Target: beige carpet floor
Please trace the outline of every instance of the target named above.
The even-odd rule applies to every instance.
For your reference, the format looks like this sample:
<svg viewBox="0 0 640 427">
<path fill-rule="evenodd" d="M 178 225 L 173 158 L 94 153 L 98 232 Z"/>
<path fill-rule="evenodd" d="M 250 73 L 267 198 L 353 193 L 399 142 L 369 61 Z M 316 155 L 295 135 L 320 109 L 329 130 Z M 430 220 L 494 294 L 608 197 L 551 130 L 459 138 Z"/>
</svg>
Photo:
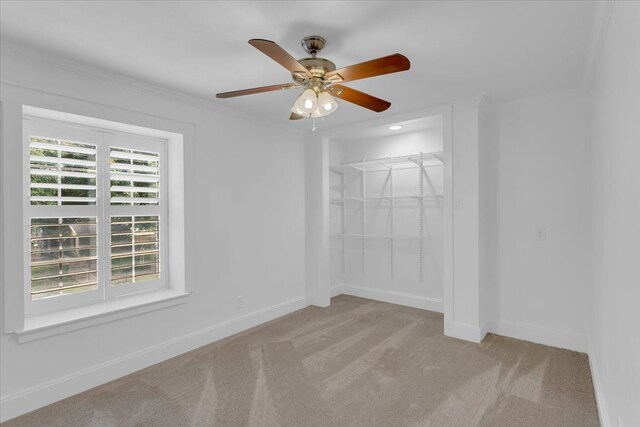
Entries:
<svg viewBox="0 0 640 427">
<path fill-rule="evenodd" d="M 6 426 L 404 426 L 599 426 L 587 355 L 489 334 L 481 345 L 443 336 L 443 315 L 436 313 L 347 296 L 339 296 L 326 308 L 309 307 L 263 325 L 148 368 L 9 421 Z"/>
</svg>

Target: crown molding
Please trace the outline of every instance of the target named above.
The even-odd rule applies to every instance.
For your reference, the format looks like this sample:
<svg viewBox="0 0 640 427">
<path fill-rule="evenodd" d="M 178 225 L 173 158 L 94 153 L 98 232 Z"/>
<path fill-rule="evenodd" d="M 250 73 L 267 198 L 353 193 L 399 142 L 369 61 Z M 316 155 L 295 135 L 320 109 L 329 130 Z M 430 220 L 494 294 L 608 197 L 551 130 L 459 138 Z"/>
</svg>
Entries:
<svg viewBox="0 0 640 427">
<path fill-rule="evenodd" d="M 590 37 L 584 74 L 582 84 L 583 88 L 587 89 L 592 85 L 596 70 L 601 59 L 603 49 L 609 27 L 610 21 L 614 7 L 615 0 L 596 1 L 592 27 Z"/>
<path fill-rule="evenodd" d="M 157 85 L 116 73 L 108 71 L 46 51 L 37 49 L 5 40 L 0 40 L 0 52 L 3 57 L 20 59 L 38 63 L 43 62 L 84 74 L 93 78 L 113 83 L 142 92 L 162 97 L 168 100 L 210 112 L 214 112 L 231 115 L 244 120 L 257 121 L 263 124 L 277 127 L 301 134 L 309 134 L 304 130 L 287 126 L 281 123 L 250 114 L 228 106 L 224 106 L 209 100 Z M 1 75 L 1 82 L 17 86 L 25 86 L 18 83 L 7 80 Z"/>
</svg>

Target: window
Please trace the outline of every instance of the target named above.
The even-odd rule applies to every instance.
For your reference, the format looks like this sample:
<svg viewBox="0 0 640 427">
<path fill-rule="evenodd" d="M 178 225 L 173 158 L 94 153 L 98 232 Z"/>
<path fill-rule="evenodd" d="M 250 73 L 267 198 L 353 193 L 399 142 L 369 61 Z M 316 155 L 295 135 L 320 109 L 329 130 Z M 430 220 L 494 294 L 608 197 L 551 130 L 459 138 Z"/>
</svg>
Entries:
<svg viewBox="0 0 640 427">
<path fill-rule="evenodd" d="M 167 243 L 166 224 L 168 208 L 166 177 L 166 160 L 167 140 L 163 139 L 35 117 L 25 116 L 23 129 L 26 145 L 25 203 L 29 217 L 28 229 L 25 233 L 28 250 L 25 265 L 25 302 L 26 314 L 39 314 L 99 302 L 167 287 L 168 270 L 166 261 Z"/>
</svg>

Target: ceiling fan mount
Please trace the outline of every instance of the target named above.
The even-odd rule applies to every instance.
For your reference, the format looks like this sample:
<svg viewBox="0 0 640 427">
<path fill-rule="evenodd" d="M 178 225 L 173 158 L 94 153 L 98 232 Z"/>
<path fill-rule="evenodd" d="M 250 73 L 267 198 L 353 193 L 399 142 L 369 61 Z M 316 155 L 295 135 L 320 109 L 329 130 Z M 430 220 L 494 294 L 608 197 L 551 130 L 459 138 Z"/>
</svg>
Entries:
<svg viewBox="0 0 640 427">
<path fill-rule="evenodd" d="M 313 35 L 304 37 L 301 41 L 302 48 L 312 57 L 297 60 L 273 41 L 261 39 L 250 39 L 249 43 L 281 65 L 291 73 L 293 83 L 274 85 L 216 94 L 216 98 L 228 98 L 258 93 L 297 88 L 305 88 L 291 109 L 290 119 L 295 120 L 311 117 L 323 117 L 334 112 L 339 107 L 333 96 L 377 112 L 382 112 L 389 108 L 391 104 L 386 101 L 344 86 L 339 83 L 408 70 L 410 66 L 409 60 L 401 54 L 395 54 L 338 69 L 332 61 L 316 56 L 326 46 L 326 41 L 322 36 Z"/>
<path fill-rule="evenodd" d="M 313 57 L 315 57 L 317 53 L 325 47 L 327 41 L 323 37 L 314 35 L 304 37 L 301 41 L 301 44 L 304 50 Z"/>
</svg>

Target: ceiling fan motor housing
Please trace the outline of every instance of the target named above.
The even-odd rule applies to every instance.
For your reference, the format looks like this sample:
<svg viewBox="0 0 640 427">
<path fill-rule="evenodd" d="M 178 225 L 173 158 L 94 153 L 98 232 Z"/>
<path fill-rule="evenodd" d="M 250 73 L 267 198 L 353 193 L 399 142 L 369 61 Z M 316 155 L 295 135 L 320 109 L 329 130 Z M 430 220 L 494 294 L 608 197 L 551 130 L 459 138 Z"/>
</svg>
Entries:
<svg viewBox="0 0 640 427">
<path fill-rule="evenodd" d="M 304 58 L 297 61 L 309 70 L 314 78 L 323 78 L 325 74 L 336 69 L 337 68 L 333 62 L 323 58 L 315 57 L 309 58 Z M 301 83 L 305 80 L 305 76 L 298 73 L 292 73 L 293 80 L 297 83 Z"/>
</svg>

